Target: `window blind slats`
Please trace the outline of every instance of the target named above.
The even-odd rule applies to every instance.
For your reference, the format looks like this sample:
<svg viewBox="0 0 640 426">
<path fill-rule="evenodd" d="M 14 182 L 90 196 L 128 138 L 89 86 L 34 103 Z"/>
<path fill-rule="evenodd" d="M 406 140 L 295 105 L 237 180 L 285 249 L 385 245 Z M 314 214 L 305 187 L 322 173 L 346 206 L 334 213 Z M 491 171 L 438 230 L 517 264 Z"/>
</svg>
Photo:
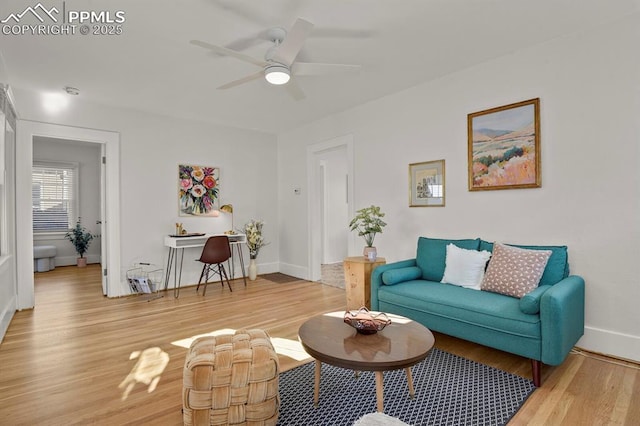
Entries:
<svg viewBox="0 0 640 426">
<path fill-rule="evenodd" d="M 34 232 L 39 231 L 67 231 L 74 226 L 78 214 L 76 206 L 77 165 L 54 165 L 34 164 L 32 173 L 33 227 Z"/>
</svg>

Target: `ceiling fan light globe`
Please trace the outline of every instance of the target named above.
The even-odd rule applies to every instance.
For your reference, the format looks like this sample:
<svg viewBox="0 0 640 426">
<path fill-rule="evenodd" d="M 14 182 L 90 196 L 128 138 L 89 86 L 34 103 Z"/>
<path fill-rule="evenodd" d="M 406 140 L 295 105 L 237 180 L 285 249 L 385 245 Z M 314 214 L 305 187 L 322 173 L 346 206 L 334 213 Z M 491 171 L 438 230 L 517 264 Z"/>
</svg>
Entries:
<svg viewBox="0 0 640 426">
<path fill-rule="evenodd" d="M 288 68 L 284 66 L 278 65 L 274 65 L 266 68 L 265 71 L 265 78 L 268 83 L 275 85 L 282 85 L 287 83 L 290 79 L 290 73 Z"/>
</svg>

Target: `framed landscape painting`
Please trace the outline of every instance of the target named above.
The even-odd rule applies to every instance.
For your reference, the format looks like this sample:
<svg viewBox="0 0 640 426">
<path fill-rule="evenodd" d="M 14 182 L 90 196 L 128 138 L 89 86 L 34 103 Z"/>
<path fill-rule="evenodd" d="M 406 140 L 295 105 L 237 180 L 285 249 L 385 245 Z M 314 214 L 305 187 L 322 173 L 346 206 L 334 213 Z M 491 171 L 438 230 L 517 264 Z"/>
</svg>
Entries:
<svg viewBox="0 0 640 426">
<path fill-rule="evenodd" d="M 219 196 L 220 172 L 219 168 L 214 167 L 191 165 L 179 165 L 178 176 L 178 190 L 179 216 L 210 216 L 214 215 L 215 206 Z"/>
<path fill-rule="evenodd" d="M 470 191 L 527 188 L 541 187 L 540 159 L 539 98 L 473 113 L 468 115 L 468 179 Z"/>
<path fill-rule="evenodd" d="M 409 164 L 409 207 L 443 207 L 445 204 L 445 160 L 433 161 Z"/>
</svg>

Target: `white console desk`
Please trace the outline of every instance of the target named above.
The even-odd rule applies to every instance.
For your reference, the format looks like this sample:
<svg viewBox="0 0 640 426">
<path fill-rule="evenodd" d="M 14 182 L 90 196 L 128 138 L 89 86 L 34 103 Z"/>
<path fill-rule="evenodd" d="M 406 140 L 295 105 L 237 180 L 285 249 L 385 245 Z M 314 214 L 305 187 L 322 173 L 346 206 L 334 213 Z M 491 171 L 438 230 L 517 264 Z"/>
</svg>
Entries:
<svg viewBox="0 0 640 426">
<path fill-rule="evenodd" d="M 181 282 L 181 278 L 185 248 L 199 247 L 203 247 L 209 237 L 224 235 L 228 237 L 231 249 L 231 256 L 230 260 L 231 266 L 231 277 L 235 278 L 234 252 L 237 252 L 238 258 L 240 262 L 241 270 L 245 286 L 246 280 L 244 263 L 241 245 L 246 243 L 246 235 L 242 234 L 203 234 L 205 235 L 187 236 L 165 236 L 164 241 L 164 245 L 169 248 L 169 255 L 168 255 L 164 289 L 167 291 L 172 268 L 174 271 L 174 296 L 178 298 Z M 181 250 L 180 256 L 180 262 L 178 266 L 178 250 Z"/>
</svg>

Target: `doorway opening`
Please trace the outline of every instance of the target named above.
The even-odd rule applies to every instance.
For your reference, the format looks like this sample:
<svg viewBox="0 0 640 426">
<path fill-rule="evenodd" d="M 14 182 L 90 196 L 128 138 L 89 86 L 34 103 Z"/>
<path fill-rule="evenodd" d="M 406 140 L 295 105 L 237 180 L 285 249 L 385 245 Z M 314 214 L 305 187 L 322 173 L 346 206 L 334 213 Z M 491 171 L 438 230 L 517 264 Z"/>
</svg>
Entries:
<svg viewBox="0 0 640 426">
<path fill-rule="evenodd" d="M 94 144 L 100 147 L 100 185 L 101 191 L 100 258 L 102 266 L 103 293 L 110 297 L 115 297 L 126 294 L 120 278 L 121 273 L 120 269 L 119 180 L 119 133 L 23 120 L 18 122 L 18 143 L 16 151 L 16 212 L 29 212 L 29 214 L 19 214 L 16 221 L 17 241 L 17 264 L 18 286 L 17 291 L 18 309 L 27 309 L 35 306 L 33 249 L 34 243 L 32 208 L 32 177 L 34 153 L 34 142 L 40 137 Z"/>
<path fill-rule="evenodd" d="M 353 211 L 353 137 L 349 135 L 312 145 L 308 148 L 309 192 L 309 279 L 344 288 L 342 261 L 352 249 L 352 240 L 349 236 L 348 221 Z"/>
<path fill-rule="evenodd" d="M 79 222 L 92 238 L 87 242 L 88 248 L 82 255 L 87 264 L 102 264 L 101 248 L 104 193 L 101 183 L 102 179 L 102 158 L 103 144 L 91 142 L 39 136 L 34 136 L 32 140 L 33 146 L 33 176 L 32 187 L 33 205 L 34 247 L 40 251 L 47 250 L 56 256 L 46 262 L 35 261 L 33 273 L 43 275 L 56 267 L 75 265 L 79 263 L 75 247 L 65 236 L 68 230 L 72 228 Z M 106 296 L 106 287 L 103 282 L 102 293 Z M 99 272 L 100 268 L 92 268 L 100 277 Z"/>
</svg>

